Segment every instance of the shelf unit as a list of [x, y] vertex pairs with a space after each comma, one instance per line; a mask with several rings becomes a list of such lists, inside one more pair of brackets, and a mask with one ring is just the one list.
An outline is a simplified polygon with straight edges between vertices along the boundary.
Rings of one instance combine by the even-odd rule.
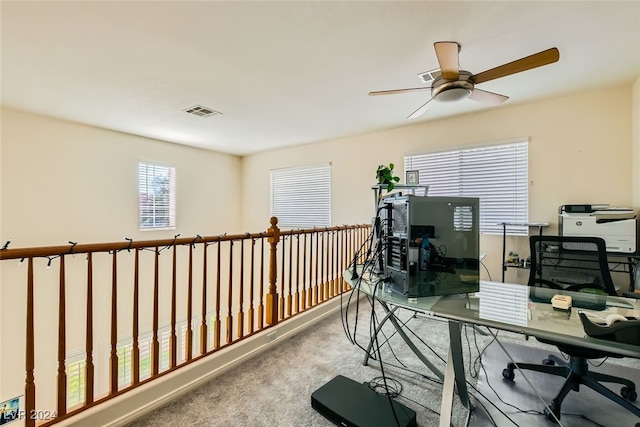
[[[640, 254], [608, 253], [608, 261], [611, 266], [609, 270], [612, 272], [625, 273], [629, 273], [629, 292], [634, 292], [636, 288], [635, 279], [635, 270], [640, 267]], [[526, 223], [508, 222], [499, 223], [503, 228], [502, 251], [502, 282], [505, 282], [505, 273], [508, 268], [524, 269], [528, 270], [529, 267], [522, 266], [506, 262], [506, 231], [509, 226], [524, 226], [538, 228], [538, 234], [542, 235], [543, 228], [548, 227], [550, 223], [544, 222], [530, 222]]]
[[515, 265], [507, 263], [505, 259], [506, 255], [506, 231], [509, 226], [517, 226], [521, 227], [525, 226], [530, 228], [533, 227], [538, 227], [538, 234], [542, 235], [543, 228], [548, 227], [550, 223], [546, 222], [502, 222], [498, 224], [501, 225], [503, 229], [502, 240], [502, 282], [505, 283], [505, 273], [508, 268], [521, 268], [525, 269], [528, 267], [520, 267], [519, 265]]
[[[416, 195], [416, 190], [424, 190], [422, 195], [426, 196], [428, 191], [429, 185], [420, 185], [398, 184], [394, 184], [393, 190], [407, 190], [409, 195], [410, 194]], [[374, 212], [377, 212], [378, 206], [383, 197], [383, 190], [386, 190], [388, 186], [387, 184], [378, 184], [371, 187], [372, 190], [374, 190]]]

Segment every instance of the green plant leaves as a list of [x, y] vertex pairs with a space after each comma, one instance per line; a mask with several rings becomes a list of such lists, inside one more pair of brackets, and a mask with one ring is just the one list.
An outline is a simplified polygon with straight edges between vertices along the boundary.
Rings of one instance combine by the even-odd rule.
[[379, 183], [382, 184], [387, 185], [387, 192], [390, 192], [395, 187], [395, 183], [399, 182], [401, 178], [393, 176], [393, 171], [395, 166], [392, 162], [387, 166], [383, 165], [379, 165], [376, 172], [376, 177]]

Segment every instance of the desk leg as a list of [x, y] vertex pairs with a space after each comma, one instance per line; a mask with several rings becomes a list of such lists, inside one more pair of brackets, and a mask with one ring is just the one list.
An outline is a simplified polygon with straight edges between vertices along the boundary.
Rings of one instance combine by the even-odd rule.
[[440, 427], [449, 427], [451, 422], [451, 418], [454, 395], [454, 383], [464, 407], [470, 411], [471, 409], [464, 370], [464, 366], [462, 350], [460, 322], [454, 321], [449, 321], [450, 346], [448, 356], [443, 387], [443, 391], [440, 416]]
[[403, 330], [401, 325], [396, 320], [395, 315], [389, 318], [398, 333], [413, 352], [440, 380], [444, 380], [444, 376], [442, 372], [426, 358], [423, 353], [419, 350]]
[[364, 366], [367, 366], [370, 355], [377, 336], [379, 332], [383, 326], [390, 317], [394, 315], [394, 312], [400, 307], [396, 305], [393, 309], [389, 309], [388, 305], [381, 302], [381, 306], [382, 306], [386, 313], [385, 317], [384, 317], [375, 330], [373, 335], [370, 339], [369, 344], [365, 353], [365, 357], [363, 363]]

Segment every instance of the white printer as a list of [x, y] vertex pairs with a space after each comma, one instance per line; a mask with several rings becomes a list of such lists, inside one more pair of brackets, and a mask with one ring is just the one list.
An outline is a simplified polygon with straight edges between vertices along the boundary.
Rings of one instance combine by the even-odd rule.
[[606, 244], [607, 252], [616, 253], [632, 254], [636, 253], [638, 236], [637, 215], [632, 209], [611, 207], [607, 205], [562, 205], [559, 210], [559, 234], [569, 236], [592, 236], [604, 238]]

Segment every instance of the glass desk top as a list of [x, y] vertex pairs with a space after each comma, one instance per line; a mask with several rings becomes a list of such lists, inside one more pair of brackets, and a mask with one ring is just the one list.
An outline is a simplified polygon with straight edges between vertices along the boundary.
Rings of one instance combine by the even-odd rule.
[[[529, 287], [524, 285], [484, 281], [480, 281], [480, 292], [469, 294], [411, 298], [387, 290], [381, 277], [371, 273], [357, 271], [359, 279], [353, 279], [353, 270], [344, 272], [345, 279], [366, 294], [373, 296], [380, 302], [442, 318], [524, 334], [547, 340], [610, 352], [622, 356], [640, 358], [640, 346], [587, 337], [577, 312], [582, 311], [594, 322], [602, 323], [607, 316], [615, 313], [627, 317], [640, 319], [640, 300], [607, 296]], [[558, 310], [553, 308], [549, 300], [558, 292], [573, 297], [573, 305], [570, 310]]]

